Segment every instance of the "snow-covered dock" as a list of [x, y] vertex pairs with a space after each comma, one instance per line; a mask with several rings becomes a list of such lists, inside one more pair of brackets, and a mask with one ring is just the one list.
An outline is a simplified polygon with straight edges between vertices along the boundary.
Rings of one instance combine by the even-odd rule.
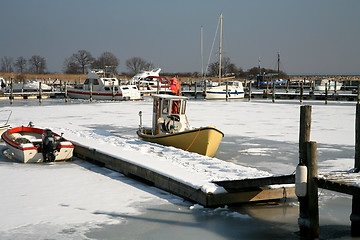
[[[245, 174], [239, 174], [239, 178], [233, 182], [240, 187], [236, 188], [232, 187], [231, 190], [227, 189], [225, 184], [223, 188], [220, 180], [217, 185], [207, 177], [206, 172], [195, 174], [185, 167], [179, 168], [175, 165], [169, 166], [173, 171], [164, 172], [161, 166], [154, 161], [150, 160], [147, 164], [141, 164], [116, 156], [101, 151], [78, 143], [74, 143], [75, 147], [74, 153], [78, 157], [94, 163], [119, 172], [128, 176], [145, 182], [151, 185], [189, 200], [202, 205], [208, 207], [248, 202], [272, 200], [293, 197], [295, 196], [293, 183], [295, 178], [291, 175], [281, 179], [279, 182], [279, 176], [273, 176], [263, 171], [239, 166]], [[248, 171], [254, 172], [251, 175], [259, 178], [248, 179]], [[221, 165], [224, 167], [223, 172], [227, 172], [230, 164]], [[251, 180], [258, 185], [248, 185]], [[241, 186], [242, 176], [246, 185]], [[214, 164], [219, 160], [213, 158]], [[224, 183], [232, 183], [230, 179]], [[236, 169], [236, 165], [232, 166]]]

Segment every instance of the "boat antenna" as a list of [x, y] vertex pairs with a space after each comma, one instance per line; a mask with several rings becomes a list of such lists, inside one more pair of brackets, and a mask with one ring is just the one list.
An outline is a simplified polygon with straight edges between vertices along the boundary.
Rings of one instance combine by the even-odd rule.
[[278, 72], [278, 79], [280, 82], [280, 49], [278, 52], [278, 70], [277, 68]]

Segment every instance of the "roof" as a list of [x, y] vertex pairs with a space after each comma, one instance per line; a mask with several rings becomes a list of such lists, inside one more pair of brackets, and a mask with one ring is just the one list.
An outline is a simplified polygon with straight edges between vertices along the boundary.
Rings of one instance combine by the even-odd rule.
[[173, 95], [163, 94], [159, 94], [157, 95], [153, 95], [153, 98], [157, 98], [168, 99], [175, 99], [188, 100], [188, 97], [180, 96]]

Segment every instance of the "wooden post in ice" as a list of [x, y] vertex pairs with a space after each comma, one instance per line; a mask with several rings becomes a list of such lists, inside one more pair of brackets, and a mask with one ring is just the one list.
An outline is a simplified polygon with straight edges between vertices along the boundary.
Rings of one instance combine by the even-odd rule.
[[158, 78], [157, 83], [157, 92], [155, 93], [159, 94], [160, 90], [160, 82]]
[[13, 98], [14, 100], [13, 91], [13, 79], [10, 78], [10, 103], [13, 104]]
[[89, 85], [90, 89], [90, 102], [92, 102], [93, 98], [92, 93], [93, 95], [93, 84], [94, 83], [90, 82], [90, 87]]
[[41, 84], [42, 84], [40, 80], [39, 83], [39, 102], [42, 103], [42, 88]]
[[[352, 212], [350, 217], [351, 223], [351, 236], [354, 237], [360, 237], [360, 195], [358, 194], [354, 194], [352, 200]], [[354, 166], [357, 173], [360, 171], [360, 104], [358, 103], [357, 102], [356, 108], [356, 112], [355, 131], [355, 162]]]
[[204, 80], [204, 99], [207, 99], [207, 80]]
[[248, 95], [249, 101], [251, 101], [252, 87], [252, 81], [250, 81], [249, 84], [249, 97]]
[[115, 101], [115, 85], [113, 81], [112, 86], [112, 100]]
[[272, 102], [275, 103], [275, 81], [273, 81], [272, 84]]
[[63, 83], [65, 84], [64, 89], [65, 94], [64, 92], [65, 102], [68, 102], [68, 97], [67, 84], [68, 82]]
[[318, 188], [314, 178], [317, 174], [317, 156], [316, 152], [317, 146], [316, 142], [310, 142], [311, 118], [311, 106], [301, 106], [300, 111], [300, 122], [299, 145], [299, 162], [307, 167], [307, 185], [306, 196], [302, 197], [298, 197], [299, 202], [300, 206], [300, 210], [298, 222], [300, 230], [300, 236], [306, 239], [310, 239], [319, 238], [319, 225], [318, 202]]
[[328, 83], [325, 83], [325, 104], [328, 104]]
[[304, 90], [303, 86], [303, 82], [301, 82], [300, 95], [300, 104], [304, 103], [303, 102], [303, 90]]
[[228, 101], [229, 94], [228, 87], [228, 81], [226, 81], [226, 101]]
[[336, 90], [337, 86], [337, 80], [335, 78], [334, 89], [334, 93], [337, 93], [337, 88]]
[[194, 92], [195, 96], [195, 100], [197, 97], [197, 82], [195, 80], [195, 88]]
[[357, 96], [357, 104], [360, 104], [360, 82], [358, 82]]
[[286, 82], [286, 93], [290, 92], [289, 91], [289, 88], [290, 80], [289, 78]]

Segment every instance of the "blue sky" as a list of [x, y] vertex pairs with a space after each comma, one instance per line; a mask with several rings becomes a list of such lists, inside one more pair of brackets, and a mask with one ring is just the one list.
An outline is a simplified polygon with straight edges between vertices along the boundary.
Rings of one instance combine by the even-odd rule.
[[[204, 65], [208, 60], [220, 13], [223, 12], [223, 56], [229, 57], [235, 65], [245, 70], [257, 65], [259, 57], [264, 68], [276, 68], [276, 55], [279, 50], [281, 54], [281, 69], [290, 74], [318, 73], [329, 74], [353, 74], [360, 73], [360, 0], [301, 0], [246, 0], [242, 1], [230, 0], [183, 0], [179, 1], [165, 0], [61, 0], [0, 0], [0, 39], [0, 58], [7, 56], [15, 58], [22, 56], [28, 58], [35, 54], [46, 58], [49, 72], [61, 72], [65, 58], [82, 49], [89, 51], [95, 58], [108, 50], [120, 59], [119, 71], [126, 71], [125, 60], [137, 56], [152, 62], [157, 67], [161, 67], [164, 72], [188, 72], [201, 71], [200, 42], [200, 27], [204, 26]], [[216, 43], [215, 51], [212, 56], [218, 51], [218, 43]], [[213, 56], [211, 62], [218, 59]]]

